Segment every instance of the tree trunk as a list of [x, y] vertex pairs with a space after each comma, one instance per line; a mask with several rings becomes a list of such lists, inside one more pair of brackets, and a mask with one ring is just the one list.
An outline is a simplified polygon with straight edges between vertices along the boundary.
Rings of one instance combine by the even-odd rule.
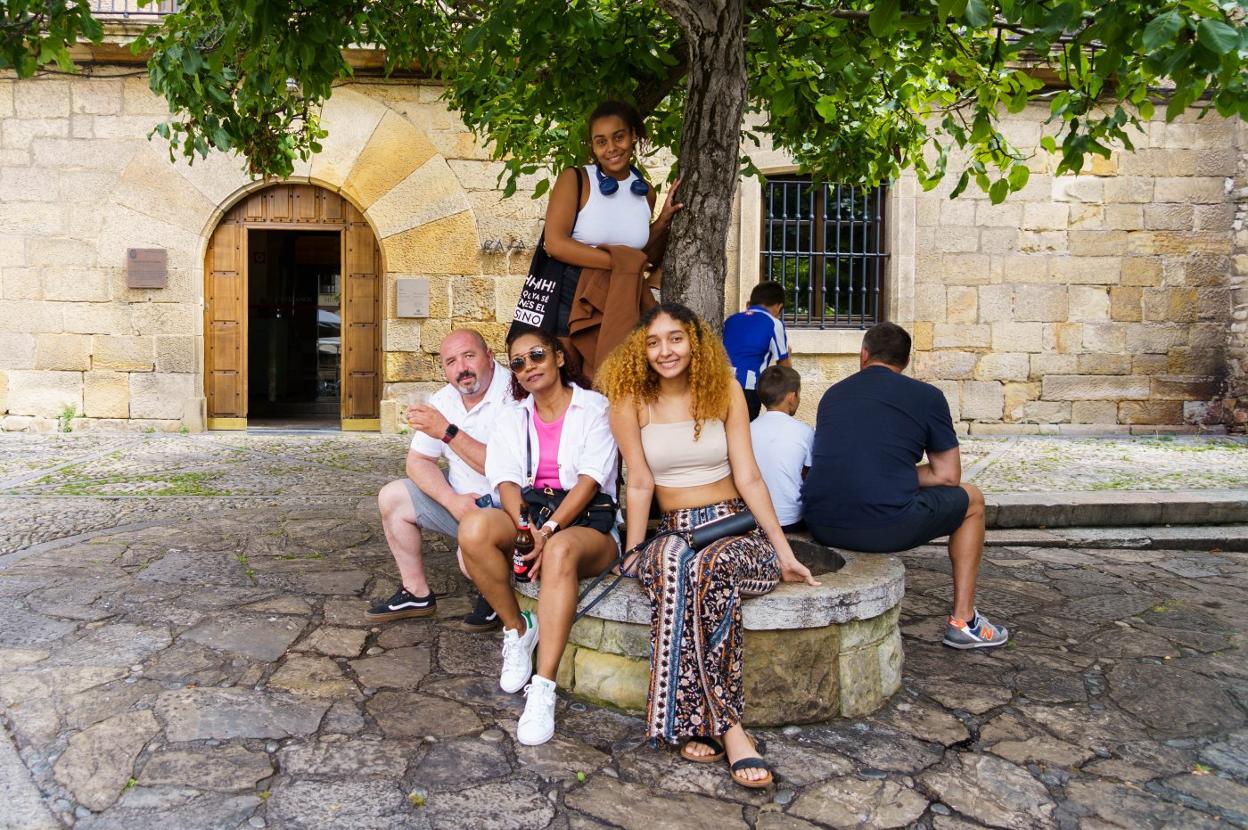
[[723, 324], [727, 267], [726, 244], [738, 178], [740, 133], [747, 93], [744, 28], [745, 22], [744, 0], [660, 0], [660, 5], [680, 23], [689, 46], [688, 88], [679, 158], [681, 185], [677, 195], [686, 207], [674, 219], [671, 240], [664, 261], [663, 300], [683, 302], [718, 330]]

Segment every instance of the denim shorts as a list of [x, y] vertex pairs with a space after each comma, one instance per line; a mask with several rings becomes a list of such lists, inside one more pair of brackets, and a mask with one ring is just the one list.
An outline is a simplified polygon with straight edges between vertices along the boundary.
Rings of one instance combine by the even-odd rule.
[[961, 487], [938, 486], [920, 489], [915, 501], [894, 519], [885, 524], [872, 527], [831, 527], [808, 523], [812, 537], [822, 545], [864, 552], [896, 553], [914, 548], [956, 531], [964, 521], [969, 504], [969, 493]]

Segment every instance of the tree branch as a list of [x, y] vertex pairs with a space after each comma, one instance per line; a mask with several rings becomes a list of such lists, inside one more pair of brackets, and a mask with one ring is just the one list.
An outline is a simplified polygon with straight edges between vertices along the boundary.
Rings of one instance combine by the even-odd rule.
[[687, 42], [682, 38], [674, 44], [671, 52], [680, 54], [677, 63], [670, 66], [665, 76], [654, 83], [639, 87], [636, 103], [637, 108], [643, 118], [648, 117], [657, 107], [687, 75], [689, 68], [689, 52]]

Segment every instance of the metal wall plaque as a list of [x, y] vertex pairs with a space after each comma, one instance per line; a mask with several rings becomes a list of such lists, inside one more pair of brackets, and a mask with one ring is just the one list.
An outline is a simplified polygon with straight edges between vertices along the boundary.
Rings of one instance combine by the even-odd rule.
[[400, 277], [396, 283], [396, 317], [401, 318], [429, 317], [429, 279], [422, 277]]
[[168, 254], [166, 249], [146, 249], [132, 248], [127, 250], [127, 286], [131, 288], [162, 289], [167, 287], [168, 277]]

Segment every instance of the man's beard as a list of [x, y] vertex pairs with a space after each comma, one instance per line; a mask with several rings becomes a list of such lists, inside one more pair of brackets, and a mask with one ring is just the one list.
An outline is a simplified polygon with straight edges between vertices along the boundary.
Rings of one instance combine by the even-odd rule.
[[[455, 385], [461, 394], [471, 396], [479, 393], [482, 383], [480, 376], [475, 373], [469, 372], [463, 372], [456, 378]], [[465, 387], [464, 382], [471, 377], [471, 386]]]

